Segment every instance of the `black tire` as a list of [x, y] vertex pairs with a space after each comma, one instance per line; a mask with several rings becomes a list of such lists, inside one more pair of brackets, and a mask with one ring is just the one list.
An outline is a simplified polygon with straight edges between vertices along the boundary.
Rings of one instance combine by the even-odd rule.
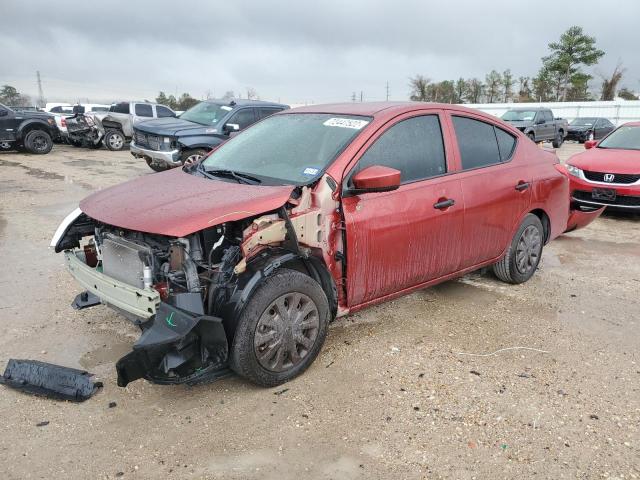
[[49, 133], [43, 130], [32, 130], [25, 135], [24, 144], [26, 151], [33, 154], [46, 154], [50, 152], [53, 147], [53, 142]]
[[535, 143], [536, 143], [535, 136], [536, 135], [532, 132], [528, 133], [527, 135], [531, 140], [532, 141]]
[[552, 142], [552, 146], [555, 148], [560, 148], [563, 143], [564, 138], [563, 136], [563, 132], [559, 131], [561, 132], [558, 132], [555, 138]]
[[123, 132], [119, 130], [111, 129], [106, 132], [103, 142], [105, 146], [112, 151], [121, 151], [125, 147], [126, 143], [126, 138]]
[[69, 144], [73, 146], [78, 148], [83, 147], [83, 142], [80, 140], [69, 138], [68, 140]]
[[145, 158], [147, 164], [150, 168], [156, 172], [160, 172], [168, 170], [170, 167], [164, 165], [160, 165], [152, 163], [152, 160], [148, 158]]
[[[544, 234], [544, 228], [539, 218], [533, 214], [528, 214], [518, 229], [506, 253], [500, 261], [493, 265], [493, 270], [496, 276], [501, 280], [508, 283], [517, 284], [523, 283], [530, 279], [537, 269], [542, 253], [545, 235]], [[521, 242], [529, 243], [525, 238], [528, 234], [531, 242], [530, 251], [525, 251], [522, 256], [520, 253], [522, 247]], [[537, 245], [532, 241], [534, 237], [537, 237]], [[525, 260], [523, 266], [522, 259], [524, 254]], [[531, 236], [534, 231], [535, 235]]]
[[194, 164], [200, 161], [204, 156], [208, 154], [208, 150], [201, 148], [192, 149], [184, 150], [181, 154], [181, 161], [183, 165], [187, 165]]
[[[230, 366], [238, 374], [256, 384], [265, 387], [270, 387], [285, 383], [305, 371], [317, 356], [325, 340], [330, 316], [330, 311], [326, 295], [318, 283], [306, 275], [294, 270], [281, 269], [264, 281], [253, 294], [239, 317], [230, 355]], [[284, 308], [290, 312], [304, 312], [308, 309], [315, 307], [315, 313], [311, 312], [293, 322], [287, 321], [288, 315], [282, 315], [279, 309]], [[254, 345], [261, 340], [257, 337], [259, 326], [265, 343]], [[289, 296], [296, 299], [297, 305], [286, 303]], [[302, 337], [311, 344], [307, 346], [297, 340]], [[265, 363], [275, 361], [272, 368], [266, 368]], [[291, 347], [295, 348], [296, 360], [291, 354]], [[262, 359], [258, 358], [258, 352], [264, 352]], [[276, 350], [275, 357], [269, 352]], [[313, 327], [309, 326], [310, 322], [315, 322]], [[307, 327], [303, 328], [303, 321]], [[313, 340], [306, 336], [313, 336]], [[284, 361], [292, 365], [287, 366]]]

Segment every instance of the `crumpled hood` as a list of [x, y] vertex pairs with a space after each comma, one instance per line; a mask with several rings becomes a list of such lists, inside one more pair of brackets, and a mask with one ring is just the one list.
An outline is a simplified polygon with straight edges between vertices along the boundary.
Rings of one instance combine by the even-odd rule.
[[217, 128], [214, 126], [206, 126], [178, 118], [163, 118], [145, 121], [136, 124], [136, 129], [146, 133], [150, 133], [156, 135], [167, 136], [190, 135], [208, 135], [217, 133]]
[[131, 230], [177, 237], [182, 237], [215, 225], [256, 215], [279, 208], [288, 200], [293, 190], [294, 186], [265, 186], [247, 185], [208, 179], [188, 174], [178, 168], [166, 172], [146, 175], [116, 186], [99, 191], [86, 198], [80, 202], [80, 209], [91, 218], [107, 224]]
[[567, 163], [583, 170], [607, 173], [632, 174], [640, 174], [640, 151], [597, 148], [592, 148], [570, 158]]

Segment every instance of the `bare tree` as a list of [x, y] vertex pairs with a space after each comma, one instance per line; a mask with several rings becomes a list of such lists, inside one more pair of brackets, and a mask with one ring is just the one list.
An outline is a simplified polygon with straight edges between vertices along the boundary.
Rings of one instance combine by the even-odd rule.
[[413, 78], [410, 78], [409, 83], [410, 88], [411, 86], [410, 100], [415, 101], [428, 101], [429, 97], [429, 85], [431, 84], [431, 80], [421, 75], [417, 75]]
[[617, 89], [619, 84], [622, 79], [625, 70], [620, 62], [615, 68], [611, 76], [612, 77], [607, 78], [602, 75], [601, 97], [600, 100], [607, 101], [611, 101], [615, 99]]
[[487, 103], [493, 103], [498, 100], [502, 83], [502, 78], [499, 72], [493, 70], [485, 77], [486, 88], [485, 92], [487, 97]]
[[253, 100], [258, 98], [258, 95], [256, 91], [253, 87], [247, 87], [247, 99], [249, 100]]
[[503, 72], [502, 76], [503, 98], [504, 103], [508, 103], [513, 95], [513, 87], [515, 83], [514, 78], [512, 74], [510, 69], [508, 69]]
[[232, 100], [235, 96], [234, 92], [230, 90], [228, 92], [227, 90], [223, 96], [222, 95], [222, 100], [227, 101], [228, 101]]
[[476, 104], [480, 102], [484, 93], [485, 87], [483, 83], [477, 78], [473, 78], [467, 81], [468, 87], [468, 92], [467, 97], [470, 103]]

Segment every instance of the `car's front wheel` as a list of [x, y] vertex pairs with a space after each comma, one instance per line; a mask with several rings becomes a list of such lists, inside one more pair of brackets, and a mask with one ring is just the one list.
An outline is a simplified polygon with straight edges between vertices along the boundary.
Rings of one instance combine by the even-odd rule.
[[506, 253], [501, 260], [496, 263], [493, 267], [494, 273], [499, 279], [508, 283], [518, 284], [528, 281], [536, 270], [540, 261], [544, 242], [544, 228], [539, 218], [533, 214], [528, 214], [523, 221], [513, 238]]
[[126, 139], [124, 135], [121, 131], [117, 130], [108, 130], [104, 138], [104, 143], [107, 148], [112, 151], [119, 151], [123, 149], [126, 143]]
[[266, 280], [253, 294], [240, 316], [232, 346], [230, 362], [231, 368], [240, 375], [261, 386], [269, 387], [278, 385], [288, 381], [305, 371], [317, 356], [325, 340], [330, 313], [327, 297], [319, 284], [308, 276], [293, 270], [281, 269]]
[[46, 154], [50, 152], [53, 147], [53, 142], [50, 135], [46, 132], [42, 130], [31, 130], [26, 136], [24, 140], [24, 144], [25, 148], [29, 153], [36, 154]]
[[181, 160], [183, 165], [188, 166], [193, 165], [200, 161], [203, 157], [207, 155], [208, 151], [202, 148], [193, 149], [185, 150], [181, 155]]

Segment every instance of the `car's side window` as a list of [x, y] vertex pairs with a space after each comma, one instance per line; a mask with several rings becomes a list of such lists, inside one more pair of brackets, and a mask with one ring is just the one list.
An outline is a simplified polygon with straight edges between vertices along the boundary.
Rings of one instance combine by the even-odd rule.
[[260, 107], [262, 108], [258, 108], [258, 115], [259, 119], [262, 119], [267, 117], [278, 112], [282, 111], [282, 108], [276, 108]]
[[515, 149], [516, 142], [516, 138], [511, 134], [505, 131], [500, 128], [494, 126], [495, 134], [497, 139], [500, 156], [500, 160], [504, 162], [508, 161], [512, 156]]
[[[498, 145], [497, 134], [496, 130], [492, 124], [487, 123], [467, 117], [457, 116], [453, 116], [453, 123], [460, 153], [463, 170], [478, 168], [498, 164], [502, 161]], [[505, 144], [505, 153], [507, 150], [508, 145]], [[513, 147], [508, 155], [512, 153]]]
[[551, 111], [545, 111], [544, 113], [544, 117], [546, 122], [553, 122], [553, 116], [551, 112]]
[[411, 118], [401, 121], [391, 127], [378, 138], [361, 157], [353, 173], [374, 165], [387, 166], [401, 171], [401, 183], [408, 183], [441, 175], [446, 173], [446, 158], [440, 122], [437, 115], [426, 115]]
[[129, 114], [130, 112], [129, 103], [120, 103], [111, 107], [110, 110], [111, 111], [115, 113], [122, 113]]
[[144, 117], [153, 117], [153, 113], [152, 106], [149, 104], [136, 104], [135, 107], [135, 113], [137, 116]]
[[241, 110], [240, 110], [232, 116], [230, 120], [225, 123], [235, 124], [239, 125], [239, 129], [241, 130], [256, 122], [254, 111], [253, 108], [246, 108]]
[[157, 116], [158, 118], [173, 117], [175, 116], [174, 112], [173, 112], [169, 109], [163, 106], [158, 105], [156, 106]]

